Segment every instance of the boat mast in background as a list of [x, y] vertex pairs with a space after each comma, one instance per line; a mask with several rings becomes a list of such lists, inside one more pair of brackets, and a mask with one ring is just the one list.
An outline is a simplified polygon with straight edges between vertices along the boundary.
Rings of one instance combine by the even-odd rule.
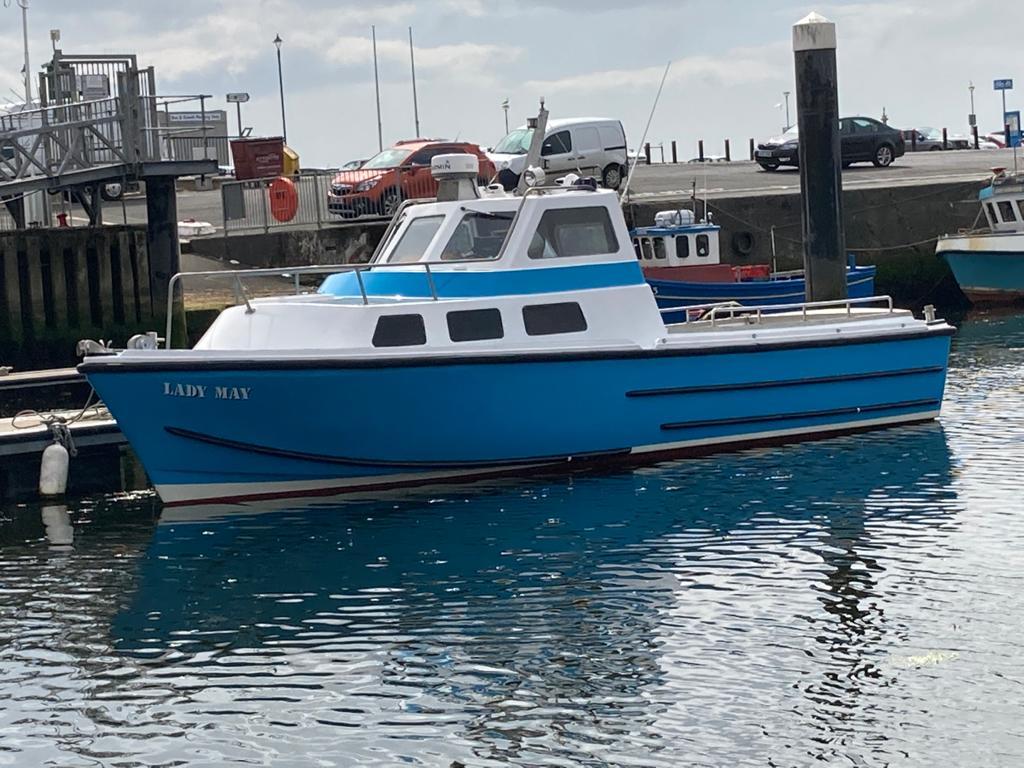
[[415, 128], [415, 137], [421, 137], [419, 117], [418, 114], [418, 105], [416, 85], [416, 81], [414, 52], [412, 32], [412, 28], [410, 25], [409, 30], [409, 39], [410, 57], [413, 101]]
[[375, 88], [379, 151], [383, 151], [382, 126], [380, 104], [379, 78], [378, 71], [378, 64], [376, 43], [375, 26], [371, 26], [371, 32], [374, 70]]
[[630, 169], [620, 197], [625, 199], [639, 158], [639, 153], [645, 142], [656, 109], [672, 62], [670, 60], [666, 65], [648, 120], [640, 142], [637, 146], [637, 151]]

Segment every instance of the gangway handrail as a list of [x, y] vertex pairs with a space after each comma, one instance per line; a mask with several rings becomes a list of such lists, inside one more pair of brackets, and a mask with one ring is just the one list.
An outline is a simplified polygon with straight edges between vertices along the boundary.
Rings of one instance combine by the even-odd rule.
[[[894, 303], [892, 297], [888, 295], [877, 296], [781, 304], [744, 305], [734, 301], [672, 307], [658, 308], [661, 314], [685, 312], [687, 318], [684, 322], [695, 322], [699, 321], [710, 322], [712, 326], [716, 325], [720, 314], [728, 313], [726, 319], [734, 319], [738, 316], [754, 315], [754, 323], [761, 324], [764, 313], [775, 314], [782, 312], [800, 310], [803, 321], [807, 319], [808, 310], [835, 308], [845, 309], [847, 315], [851, 314], [854, 306], [884, 303], [886, 313], [894, 313]], [[700, 316], [691, 321], [689, 317], [691, 312], [700, 312]]]

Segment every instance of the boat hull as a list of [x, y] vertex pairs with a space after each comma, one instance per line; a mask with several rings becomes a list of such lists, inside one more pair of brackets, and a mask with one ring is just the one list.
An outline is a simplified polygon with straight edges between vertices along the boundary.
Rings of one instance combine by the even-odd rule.
[[937, 250], [946, 260], [960, 288], [973, 304], [1007, 304], [1017, 302], [1024, 298], [1024, 236], [991, 235], [958, 238], [940, 242]]
[[242, 363], [85, 363], [81, 368], [114, 415], [165, 502], [175, 504], [370, 490], [617, 463], [632, 464], [772, 441], [786, 441], [932, 419], [940, 412], [950, 335], [937, 330], [906, 335], [768, 347], [605, 352], [399, 359], [389, 361], [256, 359]]
[[[652, 287], [658, 306], [662, 310], [666, 322], [679, 322], [685, 320], [685, 312], [664, 312], [671, 309], [725, 302], [734, 302], [745, 305], [781, 305], [796, 304], [805, 301], [806, 283], [802, 276], [735, 282], [705, 282], [658, 279], [649, 277], [647, 281]], [[874, 295], [874, 283], [876, 270], [874, 266], [851, 267], [847, 271], [847, 289], [849, 298], [866, 298]]]

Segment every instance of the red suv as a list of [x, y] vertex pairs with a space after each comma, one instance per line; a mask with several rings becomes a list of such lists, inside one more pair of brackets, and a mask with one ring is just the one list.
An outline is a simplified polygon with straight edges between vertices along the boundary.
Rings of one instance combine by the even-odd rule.
[[360, 216], [391, 216], [404, 199], [436, 197], [437, 184], [432, 176], [430, 166], [434, 156], [444, 154], [468, 154], [476, 156], [480, 163], [478, 180], [481, 185], [489, 183], [496, 173], [495, 167], [478, 145], [464, 142], [454, 142], [432, 139], [412, 139], [398, 142], [392, 147], [377, 154], [356, 170], [339, 172], [333, 179], [328, 194], [328, 210], [333, 214], [350, 218]]

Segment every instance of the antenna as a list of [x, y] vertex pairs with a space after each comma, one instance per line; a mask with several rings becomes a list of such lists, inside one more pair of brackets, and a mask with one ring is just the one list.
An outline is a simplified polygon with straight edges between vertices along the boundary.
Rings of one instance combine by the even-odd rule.
[[670, 60], [666, 65], [649, 117], [639, 145], [638, 144], [637, 154], [630, 168], [625, 185], [619, 197], [625, 197], [628, 191], [639, 157], [639, 147], [642, 147], [645, 141], [656, 109], [672, 62]]

